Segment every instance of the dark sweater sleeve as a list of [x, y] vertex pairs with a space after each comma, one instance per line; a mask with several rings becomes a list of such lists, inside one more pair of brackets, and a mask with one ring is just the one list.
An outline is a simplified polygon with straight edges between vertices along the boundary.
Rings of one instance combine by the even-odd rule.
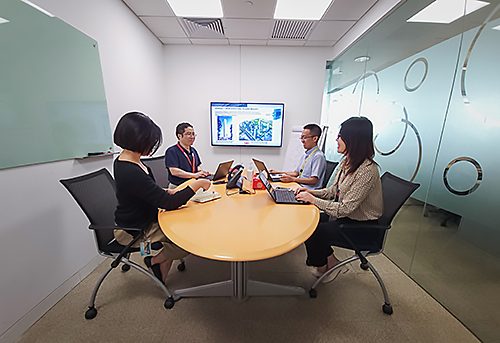
[[151, 177], [137, 168], [135, 175], [132, 180], [128, 180], [129, 192], [133, 194], [138, 198], [152, 206], [167, 210], [173, 210], [187, 203], [187, 202], [195, 193], [191, 187], [187, 187], [183, 190], [179, 191], [172, 195], [168, 194], [164, 189], [157, 185]]

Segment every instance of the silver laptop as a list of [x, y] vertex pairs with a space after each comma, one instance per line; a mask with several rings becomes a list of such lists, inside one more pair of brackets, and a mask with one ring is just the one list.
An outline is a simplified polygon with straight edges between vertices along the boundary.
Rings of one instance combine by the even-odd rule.
[[259, 178], [274, 201], [278, 204], [307, 204], [304, 202], [296, 199], [294, 191], [290, 188], [274, 188], [270, 183], [266, 177], [264, 172], [259, 172]]
[[212, 175], [207, 176], [206, 179], [208, 179], [214, 182], [215, 183], [223, 183], [234, 161], [235, 160], [232, 160], [228, 161], [219, 163], [215, 173]]
[[254, 158], [252, 158], [253, 161], [255, 165], [259, 172], [260, 173], [263, 171], [265, 171], [268, 179], [269, 181], [278, 182], [281, 180], [281, 176], [284, 174], [271, 174], [267, 168], [264, 162]]

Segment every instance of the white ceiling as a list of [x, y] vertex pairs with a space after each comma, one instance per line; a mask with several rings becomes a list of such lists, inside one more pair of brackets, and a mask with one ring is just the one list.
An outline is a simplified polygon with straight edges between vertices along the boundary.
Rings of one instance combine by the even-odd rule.
[[[330, 6], [320, 20], [309, 22], [289, 20], [285, 22], [273, 19], [276, 0], [221, 0], [224, 16], [219, 23], [223, 29], [215, 30], [208, 27], [206, 23], [188, 23], [181, 17], [176, 17], [166, 0], [122, 0], [131, 9], [159, 40], [166, 44], [189, 44], [234, 45], [271, 45], [294, 46], [316, 46], [331, 47], [379, 0], [333, 0]], [[280, 31], [276, 30], [280, 23], [285, 28]]]

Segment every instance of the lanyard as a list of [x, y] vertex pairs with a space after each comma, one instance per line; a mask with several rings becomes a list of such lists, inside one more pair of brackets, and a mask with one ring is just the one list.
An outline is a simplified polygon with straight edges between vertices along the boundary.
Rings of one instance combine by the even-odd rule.
[[314, 155], [318, 150], [319, 152], [319, 148], [316, 146], [311, 153], [307, 156], [302, 164], [300, 169], [299, 172], [299, 177], [302, 177], [303, 170], [309, 158]]
[[188, 162], [192, 169], [192, 173], [195, 173], [195, 160], [194, 151], [192, 154], [192, 160], [190, 160], [189, 156], [188, 156], [183, 148], [177, 142], [177, 146], [184, 155], [188, 161]]
[[337, 180], [335, 195], [334, 200], [336, 202], [338, 202], [340, 197], [340, 184], [343, 172], [343, 168], [341, 166]]

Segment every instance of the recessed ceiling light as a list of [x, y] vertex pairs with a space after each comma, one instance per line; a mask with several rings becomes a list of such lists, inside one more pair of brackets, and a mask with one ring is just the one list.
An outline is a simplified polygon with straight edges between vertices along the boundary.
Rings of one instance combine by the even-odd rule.
[[368, 56], [359, 56], [354, 59], [354, 63], [355, 62], [361, 63], [366, 62], [370, 60], [370, 57]]
[[492, 28], [494, 30], [499, 30], [500, 32], [500, 25], [497, 26]]
[[329, 6], [332, 0], [317, 0], [313, 1], [293, 0], [277, 0], [277, 3], [274, 15], [274, 19], [287, 19], [310, 20], [319, 20], [323, 15]]
[[[435, 1], [406, 21], [409, 22], [439, 23], [442, 23], [448, 24], [489, 4], [489, 2], [474, 0], [435, 0]], [[465, 8], [465, 14], [463, 13]]]
[[54, 17], [54, 15], [37, 5], [27, 0], [20, 0], [24, 3], [34, 8], [50, 17]]
[[220, 0], [167, 0], [170, 6], [176, 15], [180, 17], [205, 18], [222, 18], [223, 16], [222, 6]]
[[4, 18], [0, 17], [0, 24], [7, 23], [10, 21]]

